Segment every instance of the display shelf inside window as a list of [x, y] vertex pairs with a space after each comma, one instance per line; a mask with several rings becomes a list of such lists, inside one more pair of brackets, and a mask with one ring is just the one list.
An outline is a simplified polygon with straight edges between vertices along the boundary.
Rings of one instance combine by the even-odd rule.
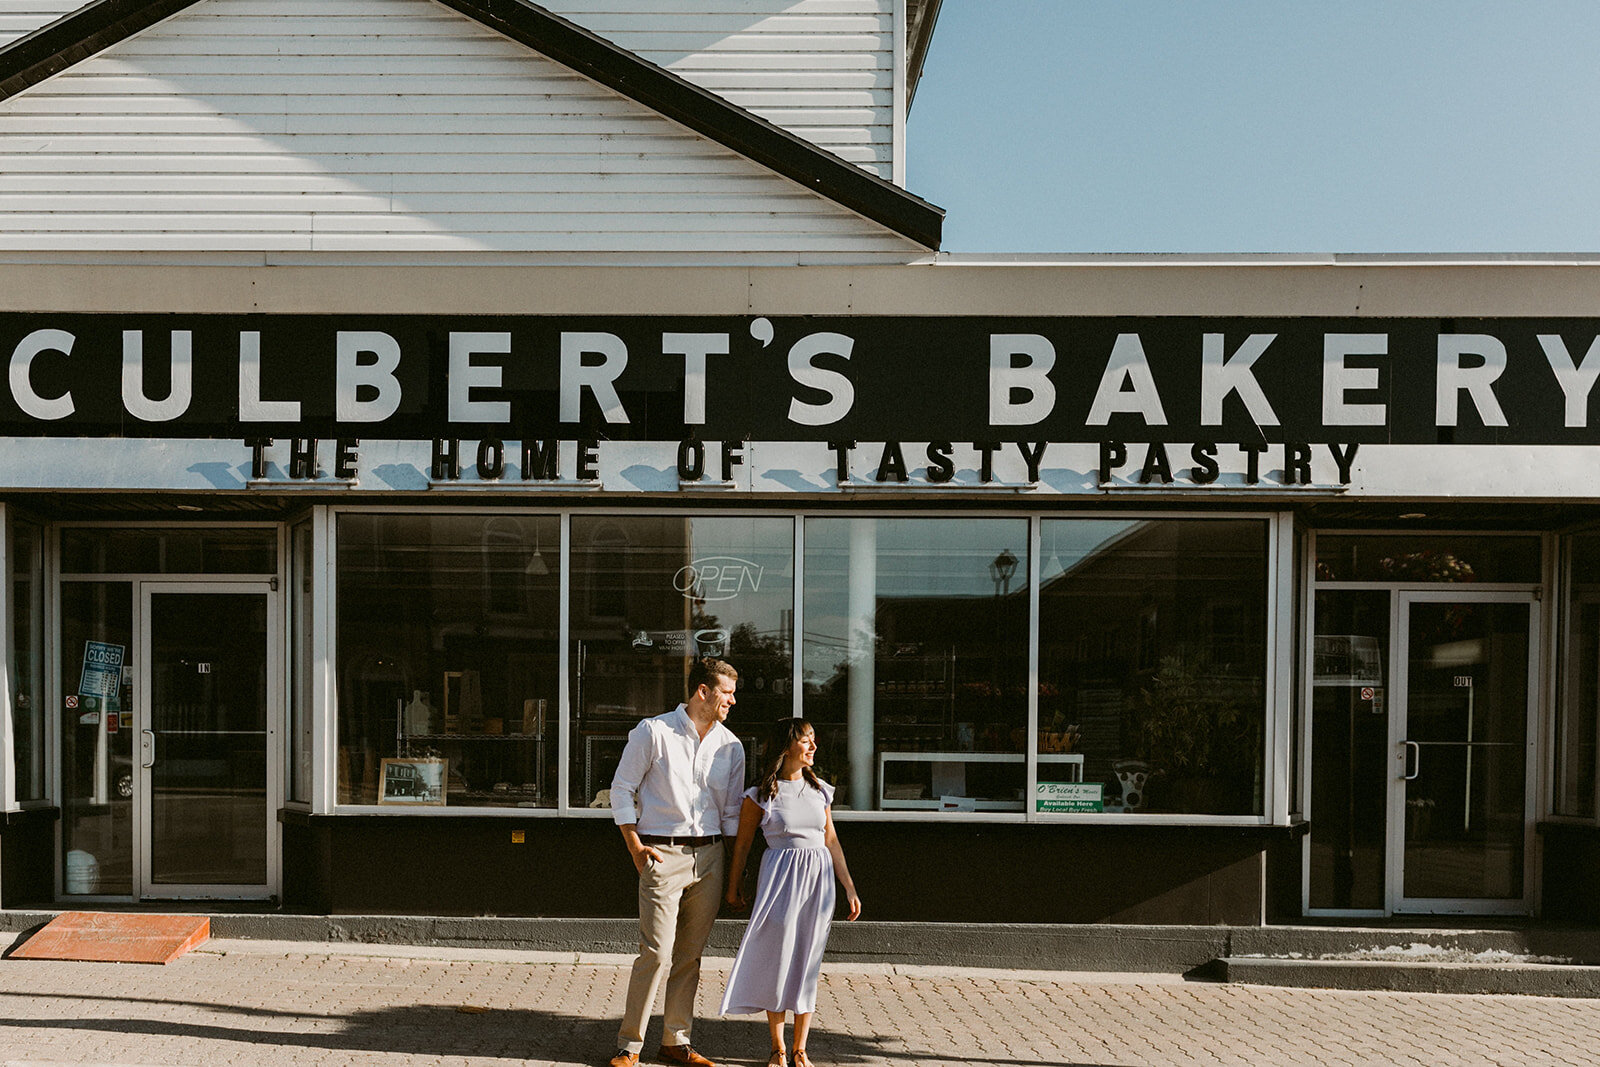
[[524, 698], [518, 714], [510, 716], [485, 715], [475, 671], [445, 672], [443, 706], [436, 708], [429, 693], [414, 691], [412, 699], [397, 710], [396, 755], [405, 758], [434, 758], [446, 761], [446, 803], [461, 806], [545, 806], [553, 797], [548, 779], [549, 766], [547, 748], [551, 735], [554, 700], [541, 697]]
[[[876, 733], [882, 748], [905, 751], [929, 750], [963, 744], [956, 725], [956, 659], [953, 649], [927, 655], [918, 647], [901, 649], [889, 656], [880, 656], [876, 664], [874, 684], [874, 714]], [[967, 747], [972, 745], [970, 724], [962, 733]]]
[[741, 634], [703, 628], [683, 631], [632, 631], [626, 639], [587, 639], [577, 642], [574, 731], [575, 790], [581, 772], [582, 792], [573, 800], [588, 806], [602, 806], [628, 734], [641, 720], [673, 710], [684, 700], [684, 686], [690, 659], [695, 655], [726, 657], [740, 670], [736, 706], [728, 723], [746, 744], [747, 768], [754, 763], [753, 735], [743, 736], [750, 727], [792, 713], [791, 662], [786, 654], [768, 654], [745, 646]]

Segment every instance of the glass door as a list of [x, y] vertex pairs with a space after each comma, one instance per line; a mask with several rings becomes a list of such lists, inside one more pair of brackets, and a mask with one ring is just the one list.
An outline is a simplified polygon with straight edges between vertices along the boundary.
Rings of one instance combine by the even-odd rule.
[[1471, 593], [1457, 589], [1399, 593], [1397, 668], [1398, 705], [1392, 717], [1394, 765], [1389, 820], [1390, 910], [1417, 913], [1527, 914], [1527, 842], [1534, 821], [1529, 786], [1533, 778], [1532, 710], [1536, 707], [1538, 619], [1534, 597], [1527, 593]]
[[272, 816], [278, 807], [277, 781], [268, 769], [277, 765], [275, 724], [282, 697], [278, 663], [281, 639], [278, 599], [267, 583], [141, 583], [141, 695], [136, 722], [141, 854], [140, 898], [267, 898], [276, 879]]

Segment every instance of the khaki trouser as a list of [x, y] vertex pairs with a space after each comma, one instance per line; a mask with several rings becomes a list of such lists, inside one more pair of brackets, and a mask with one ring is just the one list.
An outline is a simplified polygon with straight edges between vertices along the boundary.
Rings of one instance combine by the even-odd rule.
[[657, 989], [665, 972], [666, 987], [662, 1044], [689, 1045], [703, 949], [719, 910], [724, 886], [725, 854], [722, 842], [697, 847], [655, 845], [662, 860], [650, 863], [639, 877], [640, 949], [631, 974], [625, 1010], [618, 1036], [618, 1048], [642, 1052], [644, 1033]]

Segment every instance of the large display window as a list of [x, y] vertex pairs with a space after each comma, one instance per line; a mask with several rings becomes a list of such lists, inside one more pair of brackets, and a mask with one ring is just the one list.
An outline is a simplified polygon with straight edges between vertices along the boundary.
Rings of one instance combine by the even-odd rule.
[[[696, 656], [727, 658], [741, 673], [730, 726], [753, 747], [771, 719], [803, 713], [819, 728], [819, 770], [836, 785], [838, 810], [941, 818], [1120, 814], [1259, 818], [1265, 812], [1271, 522], [1266, 518], [1052, 518], [981, 515], [709, 515], [678, 512], [430, 514], [353, 510], [335, 513], [337, 752], [332, 771], [336, 804], [427, 809], [518, 807], [601, 813], [629, 730], [683, 701], [687, 665]], [[294, 617], [310, 620], [310, 525], [291, 528]], [[294, 758], [292, 792], [304, 795], [310, 768]]]
[[314, 615], [315, 586], [313, 578], [313, 526], [307, 519], [290, 527], [289, 599], [290, 677], [288, 713], [288, 767], [286, 799], [296, 803], [309, 803], [312, 799], [313, 751], [313, 700], [316, 676], [315, 670]]
[[[1254, 519], [1086, 519], [1045, 519], [1041, 528], [1039, 715], [1040, 782], [1076, 779], [1099, 787], [1103, 811], [1216, 815], [1262, 814], [1268, 659], [1268, 522]], [[1052, 764], [1049, 757], [1064, 748], [1082, 762]]]
[[336, 797], [340, 803], [399, 806], [550, 807], [556, 803], [555, 721], [559, 687], [559, 520], [553, 515], [441, 515], [346, 513], [337, 519], [337, 644], [338, 740]]
[[43, 583], [41, 530], [36, 524], [14, 519], [7, 524], [8, 542], [5, 555], [9, 572], [10, 647], [8, 651], [8, 677], [12, 730], [12, 800], [19, 803], [43, 799], [46, 795], [45, 732], [43, 689]]
[[628, 733], [642, 719], [673, 709], [684, 699], [687, 664], [696, 655], [729, 659], [739, 672], [737, 703], [728, 723], [751, 746], [771, 720], [793, 714], [794, 520], [787, 518], [662, 515], [640, 516], [577, 515], [571, 519], [571, 737], [570, 794], [573, 807], [609, 807], [609, 785]]
[[803, 665], [805, 714], [817, 725], [820, 749], [817, 766], [837, 779], [836, 808], [862, 810], [1023, 811], [1026, 784], [1029, 636], [1028, 520], [997, 518], [816, 518], [806, 520]]
[[1600, 732], [1600, 533], [1590, 532], [1568, 539], [1568, 585], [1562, 665], [1562, 702], [1555, 729], [1555, 783], [1553, 791], [1553, 811], [1558, 815], [1593, 819], [1596, 809], [1596, 780], [1597, 736]]

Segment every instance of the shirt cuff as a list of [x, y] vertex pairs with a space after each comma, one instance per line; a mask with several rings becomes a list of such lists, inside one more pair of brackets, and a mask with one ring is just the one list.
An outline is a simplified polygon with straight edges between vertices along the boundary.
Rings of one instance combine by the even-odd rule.
[[631, 803], [625, 802], [620, 804], [613, 800], [613, 820], [619, 826], [638, 823], [638, 818], [635, 806]]

